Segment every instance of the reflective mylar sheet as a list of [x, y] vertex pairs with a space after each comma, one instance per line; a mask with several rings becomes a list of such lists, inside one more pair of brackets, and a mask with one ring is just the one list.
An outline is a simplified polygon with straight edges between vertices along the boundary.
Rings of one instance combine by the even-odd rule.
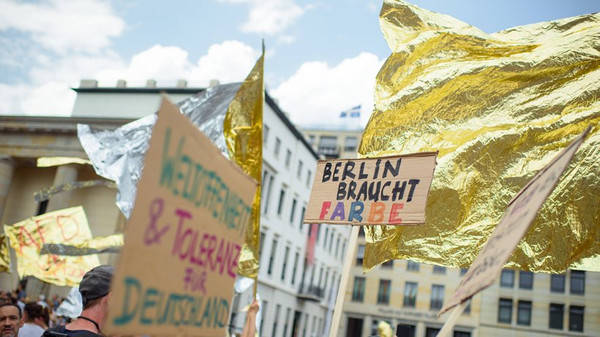
[[428, 201], [426, 225], [417, 227], [374, 226], [365, 228], [367, 242], [363, 267], [365, 272], [388, 259], [404, 259], [453, 267], [468, 267], [500, 219], [507, 204], [529, 179], [590, 124], [594, 128], [508, 262], [507, 267], [540, 272], [562, 272], [568, 267], [600, 272], [600, 137], [598, 130], [600, 109], [600, 13], [512, 28], [491, 35], [448, 16], [434, 13], [400, 1], [385, 1], [380, 16], [382, 30], [392, 52], [377, 76], [374, 112], [364, 132], [359, 152], [362, 157], [368, 157], [439, 150], [438, 163]]
[[241, 86], [234, 99], [229, 106], [224, 123], [224, 132], [230, 156], [243, 170], [247, 174], [259, 183], [255, 193], [252, 209], [252, 222], [246, 231], [246, 235], [238, 263], [238, 274], [250, 278], [256, 279], [259, 267], [260, 209], [262, 158], [262, 149], [263, 139], [262, 135], [264, 91], [263, 75], [264, 69], [264, 45], [263, 53]]
[[10, 273], [11, 271], [11, 262], [9, 250], [8, 245], [8, 239], [6, 235], [4, 234], [0, 234], [0, 272]]
[[[128, 219], [133, 208], [137, 184], [139, 180], [152, 129], [156, 121], [156, 114], [151, 114], [114, 130], [106, 130], [83, 124], [78, 124], [78, 137], [83, 148], [90, 159], [97, 174], [116, 182], [118, 186], [117, 205]], [[181, 111], [228, 157], [223, 130], [223, 122], [229, 105], [240, 87], [240, 83], [233, 83], [209, 88], [179, 103]]]

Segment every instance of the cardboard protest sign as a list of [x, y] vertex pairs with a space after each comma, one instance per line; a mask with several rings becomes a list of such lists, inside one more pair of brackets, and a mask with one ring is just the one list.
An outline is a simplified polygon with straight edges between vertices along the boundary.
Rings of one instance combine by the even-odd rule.
[[451, 298], [440, 311], [441, 314], [471, 297], [489, 286], [498, 278], [504, 265], [527, 231], [545, 200], [550, 195], [559, 179], [589, 131], [589, 127], [538, 173], [532, 179], [510, 202], [501, 220], [469, 269]]
[[100, 264], [99, 260], [97, 255], [79, 256], [62, 256], [51, 254], [39, 254], [44, 244], [53, 243], [76, 244], [92, 238], [91, 233], [84, 210], [81, 206], [77, 206], [48, 213], [27, 219], [11, 226], [4, 225], [4, 231], [9, 238], [10, 246], [14, 249], [17, 260], [17, 269], [20, 277], [32, 276], [49, 283], [62, 286], [77, 286], [85, 273], [90, 269]]
[[318, 162], [311, 195], [303, 223], [321, 223], [367, 225], [381, 224], [398, 225], [412, 225], [425, 223], [425, 210], [427, 197], [433, 178], [437, 152], [425, 152], [414, 154], [378, 158], [358, 159], [322, 160]]
[[220, 150], [179, 112], [179, 108], [164, 99], [152, 134], [137, 192], [136, 202], [125, 232], [125, 241], [112, 285], [112, 292], [106, 330], [111, 333], [124, 335], [147, 334], [162, 336], [224, 336], [228, 321], [239, 256], [247, 225], [251, 218], [252, 203], [257, 184], [221, 154]]

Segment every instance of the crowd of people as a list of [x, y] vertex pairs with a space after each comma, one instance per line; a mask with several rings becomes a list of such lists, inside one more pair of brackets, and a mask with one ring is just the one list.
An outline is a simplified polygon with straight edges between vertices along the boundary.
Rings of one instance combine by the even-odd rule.
[[51, 301], [47, 302], [44, 295], [40, 295], [37, 301], [28, 300], [24, 291], [19, 290], [14, 292], [0, 291], [0, 337], [102, 337], [101, 328], [106, 317], [110, 284], [114, 269], [110, 266], [104, 265], [93, 268], [84, 275], [79, 286], [83, 306], [80, 315], [72, 321], [68, 317], [58, 316], [55, 313], [63, 299], [59, 299], [57, 295], [52, 297]]
[[[14, 291], [0, 291], [0, 307], [8, 304], [19, 308], [21, 318], [24, 323], [22, 327], [18, 330], [18, 337], [38, 337], [42, 336], [45, 330], [54, 326], [67, 323], [69, 318], [55, 315], [55, 311], [64, 299], [54, 295], [48, 302], [43, 294], [38, 296], [37, 300], [32, 300], [26, 296], [25, 292], [19, 288]], [[12, 337], [5, 334], [5, 325], [6, 317], [0, 317], [3, 318], [0, 322], [2, 330], [1, 337]], [[6, 327], [7, 332], [12, 329]]]

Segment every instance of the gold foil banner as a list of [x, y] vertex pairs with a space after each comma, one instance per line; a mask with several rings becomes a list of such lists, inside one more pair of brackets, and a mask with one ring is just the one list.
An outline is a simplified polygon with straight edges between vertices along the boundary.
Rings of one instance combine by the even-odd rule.
[[77, 286], [85, 272], [99, 264], [99, 260], [97, 255], [70, 257], [50, 254], [40, 255], [40, 250], [45, 243], [75, 244], [93, 238], [82, 206], [77, 206], [44, 214], [39, 216], [33, 217], [10, 226], [5, 225], [4, 230], [10, 241], [10, 245], [15, 252], [17, 259], [17, 269], [20, 277], [32, 276], [49, 283], [62, 286]]
[[71, 191], [75, 189], [87, 187], [98, 186], [104, 186], [115, 189], [117, 188], [117, 184], [115, 182], [106, 180], [92, 180], [88, 181], [83, 181], [71, 182], [64, 184], [44, 189], [34, 193], [34, 198], [36, 202], [39, 202], [47, 200], [53, 195], [58, 193]]
[[559, 273], [570, 267], [600, 272], [600, 215], [596, 210], [600, 209], [600, 137], [597, 126], [600, 119], [600, 14], [593, 14], [513, 28], [490, 35], [451, 17], [434, 13], [400, 1], [385, 1], [380, 16], [381, 29], [393, 52], [377, 74], [374, 111], [364, 132], [359, 151], [360, 156], [369, 157], [439, 150], [438, 164], [428, 202], [425, 226], [405, 228], [378, 226], [364, 228], [367, 241], [363, 267], [365, 272], [388, 259], [404, 259], [453, 267], [469, 267], [495, 227], [512, 196], [563, 148], [589, 125], [593, 126], [592, 131], [507, 264], [512, 269]]
[[0, 234], [0, 272], [10, 273], [11, 271], [11, 263], [10, 254], [8, 246], [8, 239], [6, 235], [4, 234]]
[[264, 67], [264, 43], [263, 45], [262, 54], [240, 88], [233, 100], [230, 104], [224, 122], [224, 135], [231, 160], [238, 164], [241, 168], [259, 184], [254, 197], [251, 225], [246, 229], [246, 236], [238, 264], [238, 275], [256, 279], [259, 266], [260, 210], [262, 155], [262, 136], [264, 89], [263, 77]]
[[53, 243], [47, 243], [42, 246], [40, 253], [40, 255], [47, 254], [51, 254], [67, 256], [76, 256], [91, 255], [103, 253], [119, 253], [123, 244], [123, 234], [114, 234], [114, 235], [103, 237], [97, 237], [78, 243], [71, 244]]
[[37, 160], [37, 167], [48, 167], [65, 165], [70, 164], [77, 164], [92, 165], [91, 161], [85, 159], [74, 157], [38, 157]]

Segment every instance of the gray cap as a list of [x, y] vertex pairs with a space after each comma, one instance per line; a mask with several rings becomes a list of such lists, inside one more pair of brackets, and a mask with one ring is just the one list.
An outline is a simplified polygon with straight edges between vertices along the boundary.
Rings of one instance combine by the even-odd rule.
[[80, 283], [79, 287], [84, 307], [87, 302], [107, 295], [110, 290], [110, 285], [114, 271], [114, 267], [107, 265], [101, 265], [93, 268], [84, 275]]

